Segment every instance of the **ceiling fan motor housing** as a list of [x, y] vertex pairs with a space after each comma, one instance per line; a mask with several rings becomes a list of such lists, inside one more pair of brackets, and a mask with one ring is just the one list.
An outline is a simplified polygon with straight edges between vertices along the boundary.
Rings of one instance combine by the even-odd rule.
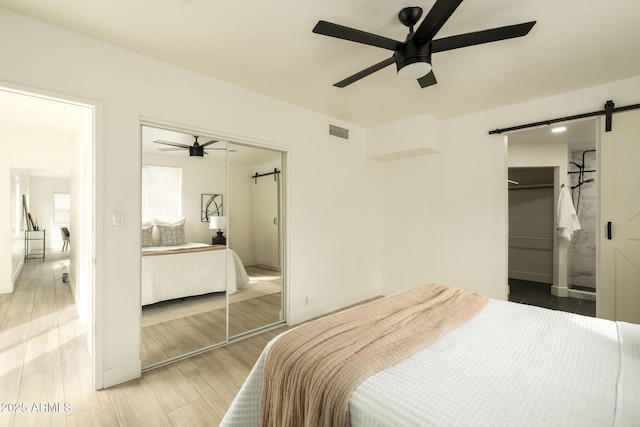
[[397, 70], [398, 72], [407, 65], [419, 62], [423, 62], [431, 64], [431, 41], [427, 42], [413, 40], [409, 40], [396, 50], [394, 54]]
[[191, 157], [203, 157], [204, 155], [204, 147], [197, 144], [197, 141], [194, 146], [190, 146], [189, 148], [189, 152]]

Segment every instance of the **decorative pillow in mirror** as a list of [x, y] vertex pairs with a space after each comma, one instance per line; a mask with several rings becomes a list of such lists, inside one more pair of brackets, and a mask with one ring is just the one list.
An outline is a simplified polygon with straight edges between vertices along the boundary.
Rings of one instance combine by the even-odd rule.
[[186, 244], [186, 241], [184, 229], [184, 224], [179, 225], [157, 225], [158, 232], [160, 241], [160, 246], [175, 246], [179, 245]]
[[144, 247], [150, 247], [155, 246], [153, 239], [153, 225], [148, 225], [146, 226], [143, 224], [141, 232], [141, 246]]

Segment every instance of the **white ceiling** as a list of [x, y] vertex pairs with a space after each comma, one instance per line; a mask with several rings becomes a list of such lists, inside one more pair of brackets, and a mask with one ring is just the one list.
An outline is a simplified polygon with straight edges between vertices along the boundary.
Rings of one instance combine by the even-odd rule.
[[[321, 19], [404, 41], [407, 29], [397, 21], [397, 13], [408, 3], [388, 0], [329, 0], [321, 1], [281, 0], [277, 1], [215, 0], [0, 0], [1, 7], [206, 75], [352, 123], [367, 127], [424, 113], [441, 118], [448, 118], [640, 75], [640, 56], [638, 52], [640, 37], [640, 0], [465, 0], [435, 38], [535, 20], [537, 24], [526, 37], [434, 54], [433, 65], [439, 84], [423, 89], [416, 82], [397, 79], [393, 65], [343, 89], [335, 88], [332, 84], [390, 56], [390, 51], [314, 34], [311, 29]], [[417, 3], [428, 12], [435, 0], [422, 0]]]
[[[2, 142], [5, 150], [24, 150], [28, 153], [34, 154], [39, 150], [32, 145], [24, 145], [22, 141], [31, 140], [55, 147], [60, 150], [69, 150], [73, 142], [88, 131], [87, 126], [91, 126], [91, 111], [85, 107], [51, 100], [45, 97], [35, 96], [16, 91], [0, 90], [0, 130], [5, 137]], [[29, 169], [29, 175], [46, 178], [70, 178], [70, 171], [56, 168], [51, 170]], [[15, 137], [20, 143], [13, 142]]]
[[86, 123], [88, 112], [86, 108], [61, 102], [59, 100], [53, 101], [43, 97], [5, 90], [0, 90], [0, 129], [7, 134], [28, 132], [33, 138], [44, 139], [54, 143], [60, 141], [74, 141], [83, 130], [81, 124]]
[[[509, 144], [533, 144], [556, 143], [566, 143], [572, 151], [584, 149], [595, 149], [596, 145], [597, 129], [596, 125], [597, 119], [586, 119], [563, 123], [558, 123], [548, 126], [544, 126], [508, 133], [507, 132]], [[566, 131], [554, 134], [551, 130], [557, 127], [566, 127]]]

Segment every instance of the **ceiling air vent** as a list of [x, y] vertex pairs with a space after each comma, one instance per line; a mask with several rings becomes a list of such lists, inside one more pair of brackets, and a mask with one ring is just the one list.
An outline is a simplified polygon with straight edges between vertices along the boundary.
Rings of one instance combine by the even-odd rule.
[[349, 130], [344, 128], [329, 124], [329, 133], [330, 135], [346, 139], [349, 139]]

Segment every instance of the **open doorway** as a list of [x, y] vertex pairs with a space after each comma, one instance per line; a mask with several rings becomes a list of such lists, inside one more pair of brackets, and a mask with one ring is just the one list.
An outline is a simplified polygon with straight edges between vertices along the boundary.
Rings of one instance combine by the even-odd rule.
[[[596, 232], [597, 184], [595, 163], [597, 131], [596, 120], [592, 119], [558, 125], [555, 132], [552, 127], [541, 127], [508, 134], [509, 220], [509, 250], [508, 259], [510, 300], [560, 310], [595, 316], [596, 292], [596, 251], [595, 236]], [[556, 229], [560, 194], [566, 192], [582, 228], [573, 233], [570, 240], [560, 237]]]
[[[0, 159], [0, 167], [10, 178], [10, 184], [0, 189], [0, 199], [11, 207], [0, 212], [0, 228], [7, 230], [1, 235], [10, 236], [10, 240], [0, 244], [0, 293], [11, 295], [19, 294], [20, 276], [30, 276], [24, 292], [33, 292], [32, 309], [56, 313], [67, 307], [59, 301], [61, 295], [68, 294], [68, 304], [84, 327], [64, 343], [58, 335], [58, 342], [48, 343], [46, 355], [55, 354], [56, 349], [69, 342], [82, 343], [82, 350], [89, 353], [90, 368], [80, 374], [87, 379], [87, 387], [100, 388], [96, 383], [95, 343], [92, 336], [94, 315], [93, 311], [95, 238], [95, 209], [94, 126], [95, 106], [33, 90], [6, 86], [0, 88], [0, 142], [7, 154]], [[33, 257], [31, 243], [38, 245], [39, 257]], [[69, 230], [69, 239], [64, 245], [63, 228]], [[33, 271], [52, 272], [33, 276]], [[16, 297], [15, 306], [19, 305], [20, 299]]]

